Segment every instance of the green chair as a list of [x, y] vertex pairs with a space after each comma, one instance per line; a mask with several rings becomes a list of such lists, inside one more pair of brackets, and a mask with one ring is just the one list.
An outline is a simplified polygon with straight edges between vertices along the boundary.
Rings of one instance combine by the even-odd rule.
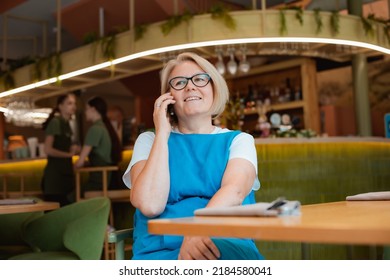
[[22, 232], [23, 239], [30, 245], [34, 252], [22, 254], [9, 258], [15, 260], [74, 260], [78, 259], [89, 260], [98, 260], [101, 258], [108, 220], [110, 208], [110, 200], [104, 197], [100, 197], [74, 203], [50, 212], [32, 221], [25, 226]]
[[390, 260], [390, 246], [384, 246], [383, 251], [383, 259], [386, 260]]
[[7, 259], [15, 255], [30, 252], [32, 251], [30, 247], [22, 238], [21, 234], [22, 226], [30, 221], [43, 215], [43, 212], [33, 212], [31, 213], [0, 214], [0, 219], [0, 259]]
[[124, 230], [119, 230], [111, 232], [108, 235], [108, 240], [107, 238], [108, 243], [116, 245], [115, 246], [115, 259], [118, 260], [124, 260], [125, 258], [125, 241], [128, 239], [132, 239], [133, 235], [133, 229], [122, 229]]

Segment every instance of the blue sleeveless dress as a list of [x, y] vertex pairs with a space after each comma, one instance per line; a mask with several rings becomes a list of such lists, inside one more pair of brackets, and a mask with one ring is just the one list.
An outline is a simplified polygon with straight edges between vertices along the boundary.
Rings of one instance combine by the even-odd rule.
[[[166, 208], [162, 214], [152, 219], [186, 217], [193, 216], [194, 210], [205, 207], [214, 194], [219, 190], [224, 172], [228, 163], [230, 146], [235, 136], [239, 134], [239, 130], [216, 134], [185, 134], [171, 133], [168, 141], [169, 153], [170, 185], [170, 191]], [[182, 236], [170, 236], [152, 235], [147, 233], [147, 223], [150, 218], [146, 217], [137, 209], [134, 216], [133, 253], [133, 259], [150, 260], [154, 259], [167, 260], [177, 260], [183, 238]], [[249, 259], [263, 259], [252, 240], [248, 239], [226, 238], [212, 238], [214, 242], [220, 251], [221, 255], [220, 259], [228, 260]], [[255, 203], [253, 190], [244, 200], [243, 204]]]

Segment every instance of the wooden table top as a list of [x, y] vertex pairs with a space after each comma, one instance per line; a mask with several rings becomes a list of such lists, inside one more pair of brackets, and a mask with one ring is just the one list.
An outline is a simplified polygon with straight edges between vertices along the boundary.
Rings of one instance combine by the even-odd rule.
[[0, 214], [4, 214], [23, 213], [30, 212], [45, 211], [54, 210], [60, 207], [59, 203], [55, 202], [45, 202], [41, 201], [43, 202], [39, 202], [32, 204], [27, 204], [7, 205], [0, 205]]
[[158, 219], [149, 221], [148, 228], [150, 234], [193, 235], [250, 238], [261, 240], [318, 243], [364, 244], [371, 245], [379, 245], [390, 244], [390, 201], [342, 201], [301, 206], [301, 216], [267, 217], [214, 217], [199, 216], [187, 218], [167, 219]]

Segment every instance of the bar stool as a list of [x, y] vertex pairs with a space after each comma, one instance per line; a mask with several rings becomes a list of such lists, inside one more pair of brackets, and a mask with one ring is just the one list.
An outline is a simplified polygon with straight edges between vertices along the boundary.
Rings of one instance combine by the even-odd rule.
[[[87, 167], [79, 168], [75, 170], [76, 185], [76, 201], [97, 197], [108, 197], [111, 201], [111, 207], [109, 217], [109, 221], [110, 225], [114, 225], [113, 203], [124, 202], [130, 203], [130, 189], [116, 190], [108, 190], [108, 172], [116, 171], [120, 170], [118, 166], [100, 166], [98, 167]], [[102, 190], [85, 191], [82, 196], [81, 187], [81, 173], [89, 173], [92, 172], [102, 172]], [[104, 248], [105, 259], [114, 259], [115, 248], [112, 248], [113, 244], [109, 244], [106, 237], [105, 241]]]
[[[5, 198], [16, 197], [22, 197], [26, 195], [27, 195], [27, 193], [25, 190], [25, 178], [30, 177], [34, 174], [26, 172], [18, 173], [13, 172], [9, 172], [7, 173], [2, 174], [2, 188], [1, 195], [5, 200]], [[18, 185], [19, 190], [17, 191], [10, 191], [9, 188], [9, 180], [7, 180], [11, 178], [15, 178], [19, 179], [19, 187]], [[41, 194], [40, 190], [35, 192], [28, 192], [28, 196], [29, 195], [39, 195]]]

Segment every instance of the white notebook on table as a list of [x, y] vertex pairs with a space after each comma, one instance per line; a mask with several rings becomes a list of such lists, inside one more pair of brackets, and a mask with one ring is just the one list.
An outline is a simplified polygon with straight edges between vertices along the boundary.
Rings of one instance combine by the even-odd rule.
[[278, 200], [270, 203], [262, 202], [253, 204], [234, 206], [219, 207], [205, 208], [198, 209], [193, 213], [197, 216], [269, 216], [294, 215], [300, 215], [300, 202], [298, 201]]

